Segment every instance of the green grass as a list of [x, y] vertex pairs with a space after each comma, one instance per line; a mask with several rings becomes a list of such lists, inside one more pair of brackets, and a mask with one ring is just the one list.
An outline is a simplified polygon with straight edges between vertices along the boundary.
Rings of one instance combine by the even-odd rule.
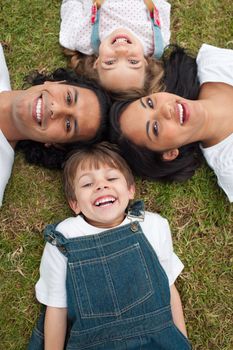
[[[190, 181], [184, 184], [165, 185], [137, 179], [137, 196], [145, 199], [147, 210], [156, 211], [168, 218], [172, 229], [175, 249], [186, 267], [178, 281], [178, 287], [181, 293], [189, 336], [193, 344], [193, 350], [233, 350], [232, 299], [232, 246], [233, 206], [229, 204], [224, 194], [217, 186], [215, 177], [208, 167], [203, 166]], [[42, 235], [43, 227], [48, 223], [61, 220], [72, 214], [66, 204], [61, 186], [60, 172], [51, 171], [26, 164], [21, 155], [17, 154], [12, 177], [6, 190], [3, 206], [0, 211], [0, 232], [1, 236], [0, 249], [0, 291], [1, 303], [0, 324], [1, 334], [0, 349], [15, 350], [24, 350], [39, 311], [34, 295], [34, 287], [39, 273], [38, 269], [44, 242]], [[0, 40], [6, 44], [5, 52], [9, 67], [13, 88], [20, 88], [23, 82], [23, 78], [31, 69], [50, 70], [67, 64], [58, 44], [60, 1], [5, 0], [0, 3]], [[172, 5], [172, 40], [191, 49], [195, 54], [203, 42], [225, 47], [233, 48], [233, 0], [196, 0], [173, 0]]]

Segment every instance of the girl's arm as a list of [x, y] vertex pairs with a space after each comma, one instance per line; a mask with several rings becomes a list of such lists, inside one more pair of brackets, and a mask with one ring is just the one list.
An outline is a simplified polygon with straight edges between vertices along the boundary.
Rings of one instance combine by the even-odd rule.
[[170, 287], [171, 301], [171, 310], [172, 312], [173, 320], [178, 329], [187, 337], [187, 333], [185, 324], [183, 311], [180, 297], [178, 292], [174, 284], [173, 283]]
[[67, 308], [61, 308], [51, 307], [47, 306], [46, 310], [45, 321], [44, 329], [45, 339], [45, 350], [63, 350], [64, 348], [65, 339], [67, 326]]

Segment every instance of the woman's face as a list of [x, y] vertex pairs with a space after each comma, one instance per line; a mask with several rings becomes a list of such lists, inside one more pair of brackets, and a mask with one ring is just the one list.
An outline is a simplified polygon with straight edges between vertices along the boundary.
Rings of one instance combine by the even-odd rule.
[[199, 141], [203, 124], [204, 111], [200, 101], [195, 101], [187, 100], [173, 94], [163, 92], [159, 93], [155, 93], [149, 96], [143, 97], [132, 103], [126, 108], [120, 117], [120, 127], [123, 134], [125, 136], [134, 143], [140, 146], [143, 146], [151, 150], [161, 152], [175, 149], [195, 141]]
[[22, 135], [21, 139], [28, 139], [45, 143], [66, 143], [84, 140], [88, 140], [94, 137], [100, 125], [100, 107], [98, 99], [94, 92], [88, 89], [76, 86], [64, 84], [57, 82], [45, 82], [45, 84], [33, 86], [26, 90], [18, 92], [13, 100], [12, 107], [12, 114], [13, 120], [18, 132]]

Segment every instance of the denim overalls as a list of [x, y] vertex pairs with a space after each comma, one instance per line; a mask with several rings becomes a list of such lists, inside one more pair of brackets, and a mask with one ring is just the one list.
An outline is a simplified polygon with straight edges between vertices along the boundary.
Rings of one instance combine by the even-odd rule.
[[[130, 212], [131, 217], [138, 217], [139, 221], [133, 221], [129, 224], [108, 230], [98, 234], [68, 239], [56, 230], [56, 225], [49, 225], [45, 230], [45, 239], [55, 246], [68, 258], [66, 287], [67, 285], [68, 321], [69, 327], [65, 349], [74, 350], [88, 349], [93, 350], [111, 350], [115, 349], [124, 350], [135, 349], [168, 350], [181, 350], [192, 349], [187, 339], [175, 326], [172, 319], [170, 303], [170, 291], [167, 277], [159, 262], [156, 254], [143, 233], [139, 223], [143, 215], [141, 202], [137, 202]], [[43, 350], [43, 330], [44, 314], [42, 314], [30, 341], [29, 350]]]

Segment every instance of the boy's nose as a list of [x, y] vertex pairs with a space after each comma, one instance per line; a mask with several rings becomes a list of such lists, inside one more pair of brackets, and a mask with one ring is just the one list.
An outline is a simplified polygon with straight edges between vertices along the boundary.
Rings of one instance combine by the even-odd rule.
[[105, 181], [101, 181], [97, 184], [96, 189], [98, 191], [109, 188], [109, 186], [107, 182]]

